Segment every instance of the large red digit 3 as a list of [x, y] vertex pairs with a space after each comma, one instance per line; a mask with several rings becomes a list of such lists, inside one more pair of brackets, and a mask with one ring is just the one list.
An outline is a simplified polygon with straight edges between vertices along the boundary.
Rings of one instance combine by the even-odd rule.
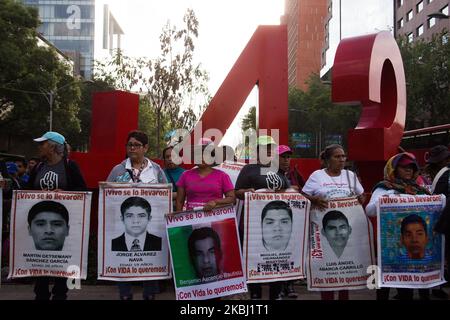
[[348, 131], [348, 148], [349, 158], [357, 162], [366, 190], [371, 188], [382, 176], [382, 167], [387, 159], [397, 152], [404, 131], [406, 112], [406, 87], [403, 63], [399, 49], [392, 35], [386, 31], [375, 34], [345, 39], [340, 42], [336, 54], [332, 74], [332, 100], [336, 103], [361, 103], [362, 111], [357, 127]]

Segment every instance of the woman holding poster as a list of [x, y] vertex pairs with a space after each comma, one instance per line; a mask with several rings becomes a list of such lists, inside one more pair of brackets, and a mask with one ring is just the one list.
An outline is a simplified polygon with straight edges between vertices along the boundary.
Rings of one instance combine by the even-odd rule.
[[[360, 203], [364, 202], [363, 195], [364, 190], [354, 172], [344, 169], [346, 160], [346, 155], [342, 146], [335, 144], [326, 147], [321, 154], [321, 159], [325, 165], [324, 169], [317, 170], [313, 172], [305, 184], [302, 190], [303, 194], [311, 201], [312, 205], [324, 210], [328, 207], [328, 200], [332, 199], [353, 197], [357, 196]], [[334, 291], [322, 291], [321, 296], [322, 300], [334, 300]], [[340, 290], [338, 296], [338, 300], [348, 300], [349, 295], [347, 290]]]
[[[33, 170], [30, 174], [27, 189], [32, 190], [40, 190], [57, 191], [61, 190], [74, 191], [84, 191], [88, 189], [77, 164], [73, 161], [67, 158], [67, 145], [64, 136], [56, 132], [47, 132], [41, 137], [33, 140], [38, 143], [39, 156], [43, 161], [35, 166]], [[67, 300], [67, 278], [38, 277], [36, 280], [34, 291], [36, 295], [36, 300], [49, 300], [51, 295], [49, 288], [49, 283], [52, 278], [54, 282], [54, 286], [52, 290], [53, 300]], [[48, 214], [48, 208], [45, 213]], [[57, 249], [48, 249], [52, 251]]]
[[[373, 190], [370, 201], [366, 208], [366, 214], [369, 216], [377, 216], [377, 203], [382, 196], [392, 194], [400, 194], [419, 195], [430, 194], [427, 189], [418, 185], [416, 181], [419, 174], [419, 167], [413, 154], [404, 152], [396, 155], [390, 158], [387, 162], [384, 169], [384, 180], [376, 184]], [[413, 289], [398, 288], [398, 295], [400, 300], [412, 300], [413, 296]], [[377, 290], [377, 300], [388, 300], [390, 289], [388, 286]], [[429, 300], [429, 289], [419, 289], [419, 295], [421, 300]], [[404, 230], [407, 230], [408, 224], [413, 224], [418, 225], [422, 222], [418, 216], [415, 223], [408, 223], [408, 221], [402, 222], [402, 235]]]
[[[234, 187], [228, 174], [222, 171], [213, 168], [214, 160], [214, 144], [210, 139], [202, 138], [198, 145], [194, 146], [194, 151], [198, 156], [193, 158], [202, 161], [197, 166], [190, 170], [183, 172], [177, 183], [178, 191], [177, 190], [176, 211], [182, 211], [185, 205], [186, 210], [191, 210], [202, 206], [204, 210], [210, 210], [219, 205], [226, 205], [235, 203]], [[206, 159], [205, 153], [210, 152], [210, 159]]]
[[[148, 136], [142, 131], [135, 130], [130, 132], [127, 137], [126, 150], [128, 158], [121, 163], [115, 166], [110, 173], [107, 179], [108, 182], [125, 182], [157, 184], [158, 183], [167, 183], [166, 177], [160, 166], [146, 157], [145, 155], [149, 148], [148, 141]], [[143, 284], [144, 288], [143, 293], [144, 300], [153, 300], [155, 295], [159, 290], [157, 281], [144, 281]], [[133, 300], [132, 290], [132, 286], [130, 282], [118, 282], [120, 300]]]

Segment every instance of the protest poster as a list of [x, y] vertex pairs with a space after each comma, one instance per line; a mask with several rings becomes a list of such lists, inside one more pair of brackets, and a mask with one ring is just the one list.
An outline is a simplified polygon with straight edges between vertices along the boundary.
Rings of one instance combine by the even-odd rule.
[[238, 236], [234, 206], [227, 206], [206, 211], [188, 211], [166, 216], [167, 232], [172, 260], [176, 296], [176, 300], [202, 300], [221, 297], [248, 291], [242, 267], [242, 258]]
[[171, 185], [167, 184], [101, 183], [99, 195], [98, 270], [98, 279], [118, 281], [133, 281], [167, 279], [171, 277], [169, 250], [166, 236], [164, 215], [172, 211], [172, 192]]
[[307, 267], [308, 290], [315, 291], [325, 291], [359, 289], [367, 288], [367, 280], [369, 276], [367, 272], [368, 267], [374, 264], [373, 232], [371, 224], [357, 198], [342, 198], [329, 200], [327, 209], [323, 211], [318, 209], [311, 209], [310, 214], [309, 247]]
[[92, 192], [52, 191], [14, 191], [12, 201], [10, 237], [10, 270], [8, 278], [32, 277], [48, 276], [53, 277], [61, 277], [77, 279], [86, 279], [91, 200]]
[[257, 283], [292, 280], [305, 278], [304, 258], [307, 250], [307, 233], [310, 203], [305, 197], [298, 193], [285, 193], [257, 192], [245, 194], [245, 208], [246, 212], [244, 224], [244, 254], [245, 270], [248, 283]]
[[381, 197], [377, 205], [378, 227], [378, 264], [379, 268], [378, 275], [378, 283], [380, 287], [419, 288], [430, 288], [444, 283], [444, 240], [442, 235], [434, 232], [434, 227], [440, 216], [446, 197], [442, 195], [390, 195]]
[[224, 172], [228, 174], [234, 186], [235, 186], [238, 176], [241, 170], [245, 165], [245, 163], [226, 161], [221, 164], [215, 167], [215, 168]]

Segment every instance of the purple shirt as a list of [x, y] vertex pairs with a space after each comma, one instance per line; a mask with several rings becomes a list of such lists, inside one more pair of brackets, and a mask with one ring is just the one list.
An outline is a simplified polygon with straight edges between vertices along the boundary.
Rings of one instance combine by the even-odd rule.
[[211, 173], [204, 177], [200, 176], [197, 168], [196, 168], [183, 172], [176, 186], [185, 188], [186, 198], [186, 211], [203, 205], [210, 201], [223, 198], [224, 194], [235, 189], [228, 174], [220, 170], [214, 169]]

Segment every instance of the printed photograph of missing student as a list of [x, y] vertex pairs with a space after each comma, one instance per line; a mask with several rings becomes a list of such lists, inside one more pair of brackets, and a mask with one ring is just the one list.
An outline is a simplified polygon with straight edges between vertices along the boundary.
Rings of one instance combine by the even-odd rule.
[[60, 203], [53, 201], [41, 201], [32, 206], [28, 213], [28, 218], [27, 216], [29, 234], [32, 238], [34, 243], [34, 248], [38, 250], [63, 251], [65, 239], [69, 234], [69, 213], [65, 206]]
[[381, 264], [382, 272], [429, 272], [439, 270], [441, 265], [442, 246], [443, 244], [441, 235], [433, 232], [433, 227], [438, 219], [440, 214], [430, 214], [427, 212], [408, 212], [403, 213], [394, 211], [385, 213], [381, 216], [380, 224], [381, 256]]
[[216, 281], [217, 276], [221, 274], [222, 266], [221, 267], [222, 259], [222, 254], [221, 241], [219, 236], [215, 230], [209, 227], [201, 227], [203, 228], [194, 229], [188, 239], [188, 245], [189, 255], [197, 277], [203, 280], [202, 282]]
[[352, 232], [352, 228], [351, 227], [346, 216], [340, 211], [332, 210], [325, 214], [322, 220], [322, 234], [327, 240], [331, 248], [335, 254], [338, 259], [342, 256], [347, 245], [347, 243]]
[[285, 251], [290, 241], [292, 230], [292, 210], [286, 202], [276, 200], [278, 201], [272, 201], [265, 205], [261, 213], [261, 219], [262, 241], [264, 248], [268, 251]]
[[129, 197], [122, 203], [120, 208], [121, 214], [121, 221], [123, 222], [125, 231], [122, 235], [114, 239], [112, 239], [111, 244], [112, 251], [161, 251], [162, 238], [152, 234], [147, 231], [147, 228], [152, 218], [151, 213], [152, 208], [148, 201], [141, 197]]

